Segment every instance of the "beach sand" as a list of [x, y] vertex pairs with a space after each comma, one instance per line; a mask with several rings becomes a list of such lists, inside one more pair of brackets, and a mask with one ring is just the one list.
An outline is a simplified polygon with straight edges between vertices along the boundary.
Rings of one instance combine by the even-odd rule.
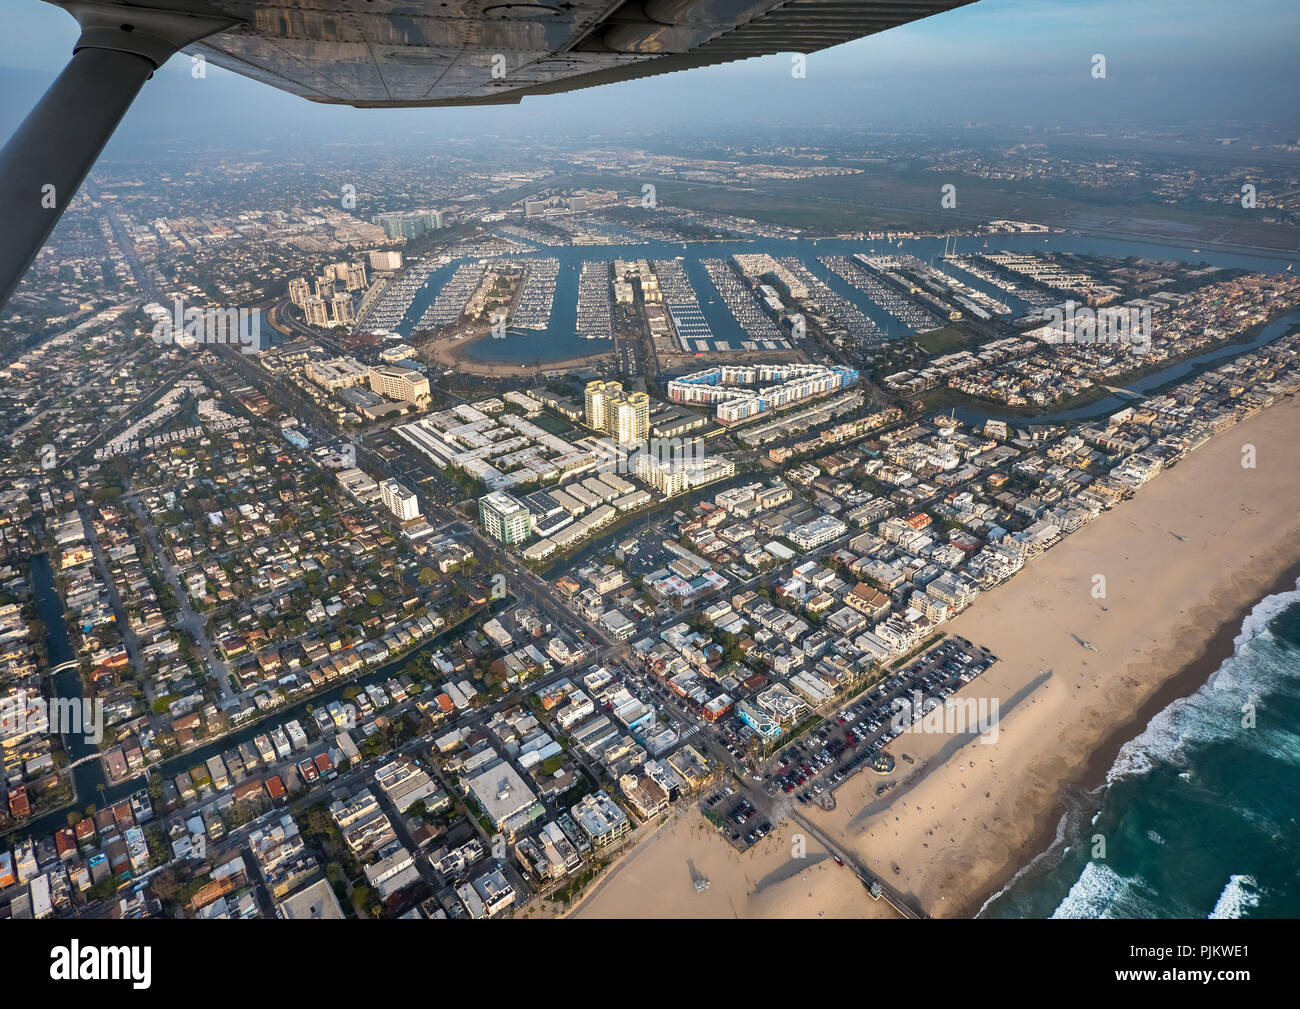
[[[1290, 398], [1221, 434], [1121, 504], [1037, 559], [943, 628], [989, 648], [1001, 660], [956, 696], [998, 698], [1001, 718], [996, 742], [940, 735], [903, 735], [889, 747], [899, 759], [894, 790], [876, 798], [877, 775], [859, 774], [837, 790], [837, 809], [809, 813], [840, 842], [935, 917], [973, 914], [1027, 862], [1047, 847], [1064, 812], [1063, 798], [1072, 785], [1100, 785], [1120, 746], [1171, 700], [1195, 692], [1228, 654], [1245, 614], [1267, 593], [1293, 588], [1300, 555], [1300, 400]], [[1243, 444], [1255, 446], [1257, 468], [1242, 468]], [[1105, 576], [1106, 598], [1094, 598], [1094, 575]], [[1096, 645], [1096, 653], [1083, 648], [1073, 635]]]
[[[1001, 660], [956, 696], [999, 698], [998, 741], [986, 744], [966, 737], [908, 735], [893, 741], [898, 786], [878, 799], [874, 789], [886, 778], [863, 771], [836, 791], [837, 809], [806, 812], [833, 838], [934, 916], [971, 915], [1022, 866], [1048, 846], [1063, 813], [1063, 797], [1074, 784], [1099, 785], [1121, 746], [1166, 704], [1198, 689], [1229, 653], [1244, 616], [1263, 595], [1293, 587], [1300, 570], [1300, 400], [1286, 400], [1217, 437], [1021, 571], [943, 629], [989, 647]], [[784, 822], [752, 851], [739, 854], [690, 806], [647, 833], [586, 892], [571, 914], [580, 917], [898, 917], [886, 903], [871, 900], [849, 869], [838, 866], [810, 836], [804, 860], [790, 857], [795, 825]], [[1242, 468], [1242, 445], [1255, 445], [1257, 468]], [[691, 867], [710, 879], [708, 891], [695, 893]], [[1106, 598], [1092, 597], [1097, 573], [1106, 577]], [[1097, 653], [1084, 649], [1072, 635], [1095, 644]]]
[[[748, 852], [740, 853], [704, 819], [694, 803], [639, 844], [587, 891], [569, 916], [584, 918], [769, 918], [820, 917], [833, 918], [898, 917], [886, 902], [873, 900], [849, 868], [839, 866], [813, 838], [807, 836], [803, 858], [792, 857], [798, 828], [785, 822]], [[710, 880], [707, 890], [696, 893], [693, 880], [698, 872]]]

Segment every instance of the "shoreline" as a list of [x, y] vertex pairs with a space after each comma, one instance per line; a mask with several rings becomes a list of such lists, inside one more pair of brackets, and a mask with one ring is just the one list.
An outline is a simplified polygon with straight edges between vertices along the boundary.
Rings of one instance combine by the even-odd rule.
[[[1000, 661], [956, 696], [1001, 698], [1000, 738], [983, 744], [939, 734], [898, 737], [889, 748], [897, 758], [906, 750], [914, 766], [899, 765], [897, 787], [882, 798], [873, 792], [880, 778], [855, 775], [836, 789], [837, 810], [808, 814], [839, 845], [934, 917], [972, 917], [1019, 875], [1057, 847], [1057, 833], [1064, 824], [1068, 845], [1105, 796], [1106, 778], [1121, 749], [1173, 702], [1197, 693], [1231, 655], [1243, 622], [1261, 599], [1295, 590], [1300, 571], [1300, 468], [1296, 464], [1300, 399], [1285, 399], [1223, 432], [1138, 492], [1038, 558], [943, 628], [992, 649]], [[796, 866], [782, 849], [796, 827], [782, 819], [771, 844], [740, 856], [712, 832], [686, 824], [665, 825], [618, 861], [569, 913], [577, 917], [741, 917], [878, 916], [878, 908], [841, 888], [830, 864]], [[708, 895], [694, 894], [684, 883], [684, 868], [693, 858], [714, 881]], [[1239, 448], [1255, 442], [1263, 465], [1244, 478]], [[1102, 598], [1091, 595], [1097, 571], [1110, 582]], [[1098, 649], [1080, 647], [1090, 637]]]
[[[670, 829], [682, 819], [682, 809], [670, 808], [668, 816], [659, 818], [653, 828], [624, 847], [585, 891], [578, 895], [577, 902], [557, 912], [553, 912], [550, 917], [561, 919], [579, 915], [587, 905], [593, 902], [610, 884], [614, 883], [619, 872], [626, 864], [636, 858], [662, 837], [665, 829]], [[639, 828], [644, 831], [650, 825], [642, 822]]]
[[[1197, 693], [1235, 652], [1234, 642], [1249, 614], [1265, 598], [1296, 590], [1300, 574], [1300, 560], [1296, 560], [1261, 596], [1240, 606], [1237, 612], [1219, 626], [1199, 657], [1187, 663], [1159, 686], [1128, 721], [1116, 727], [1089, 755], [1080, 775], [1063, 783], [1063, 790], [1074, 788], [1089, 792], [1106, 788], [1108, 775], [1124, 745], [1141, 734], [1154, 717], [1174, 702]], [[1031, 840], [1027, 841], [1000, 872], [993, 874], [982, 892], [974, 892], [965, 904], [959, 905], [956, 917], [972, 918], [992, 899], [1006, 889], [1015, 877], [1054, 846], [1061, 819], [1070, 812], [1059, 801], [1051, 816]]]
[[[1246, 616], [1263, 597], [1294, 589], [1300, 570], [1300, 471], [1295, 462], [1300, 400], [1286, 399], [1227, 430], [1141, 490], [1025, 566], [1027, 570], [988, 592], [943, 629], [990, 649], [1000, 661], [954, 696], [1000, 699], [999, 733], [979, 740], [936, 733], [900, 736], [888, 747], [897, 759], [905, 752], [915, 765], [884, 798], [856, 776], [836, 789], [837, 811], [814, 814], [833, 839], [872, 865], [894, 868], [894, 885], [933, 916], [969, 916], [1054, 844], [1064, 814], [1072, 813], [1081, 787], [1103, 782], [1120, 749], [1174, 700], [1196, 693], [1228, 656]], [[1256, 443], [1265, 465], [1243, 471], [1240, 452], [1244, 443]], [[1092, 594], [1101, 575], [1106, 590]]]

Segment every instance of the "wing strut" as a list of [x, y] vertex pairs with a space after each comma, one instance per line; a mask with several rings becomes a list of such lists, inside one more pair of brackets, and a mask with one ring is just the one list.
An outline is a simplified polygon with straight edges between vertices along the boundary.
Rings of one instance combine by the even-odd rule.
[[[70, 62], [0, 151], [0, 207], [4, 208], [5, 235], [0, 245], [0, 308], [8, 300], [146, 80], [181, 47], [239, 22], [226, 15], [107, 4], [86, 0], [58, 0], [83, 26]], [[187, 1], [187, 8], [202, 7]]]

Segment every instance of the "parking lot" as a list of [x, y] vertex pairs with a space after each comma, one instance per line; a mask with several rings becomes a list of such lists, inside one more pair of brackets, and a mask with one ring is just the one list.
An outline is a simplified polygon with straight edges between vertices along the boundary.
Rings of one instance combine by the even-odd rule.
[[664, 547], [664, 540], [672, 537], [671, 518], [661, 517], [642, 526], [631, 539], [635, 541], [635, 546], [625, 553], [628, 574], [646, 576], [667, 566], [677, 556]]
[[742, 796], [729, 784], [702, 800], [701, 809], [706, 817], [720, 830], [732, 845], [742, 852], [769, 834], [773, 828], [771, 822], [757, 811], [752, 802]]
[[631, 378], [641, 377], [645, 372], [642, 347], [639, 340], [624, 337], [615, 339], [615, 349], [618, 366], [620, 373]]
[[777, 766], [764, 777], [764, 787], [770, 795], [790, 794], [803, 805], [817, 801], [827, 790], [831, 792], [866, 765], [886, 774], [893, 769], [892, 758], [882, 749], [907, 727], [898, 715], [903, 702], [911, 702], [917, 691], [927, 700], [941, 701], [989, 668], [998, 658], [963, 638], [950, 637], [902, 669], [891, 674], [850, 705], [829, 716], [819, 727], [784, 749], [777, 755]]

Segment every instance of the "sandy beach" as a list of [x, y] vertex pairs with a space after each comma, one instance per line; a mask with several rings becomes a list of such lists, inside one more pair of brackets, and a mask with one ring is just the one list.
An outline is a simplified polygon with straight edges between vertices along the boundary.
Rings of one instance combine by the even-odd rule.
[[[792, 857], [798, 828], [785, 822], [748, 852], [737, 852], [692, 804], [642, 842], [588, 890], [569, 916], [584, 918], [816, 918], [898, 917], [885, 901], [873, 901], [849, 868], [839, 866], [813, 838], [807, 836], [803, 858]], [[693, 880], [698, 872], [710, 881], [706, 891], [696, 892]]]
[[[897, 787], [878, 799], [875, 776], [858, 775], [839, 789], [835, 811], [810, 813], [841, 842], [936, 917], [972, 914], [1025, 863], [1048, 846], [1064, 811], [1063, 797], [1072, 785], [1100, 785], [1120, 746], [1166, 704], [1199, 688], [1229, 653], [1246, 612], [1268, 593], [1294, 587], [1300, 552], [1300, 400], [1286, 400], [1213, 439], [1138, 493], [1031, 563], [1010, 581], [983, 596], [944, 629], [990, 648], [1002, 660], [956, 696], [998, 698], [1002, 713], [996, 742], [938, 735], [905, 735], [894, 741], [890, 752], [914, 759], [898, 762]], [[1256, 446], [1257, 468], [1242, 468], [1243, 444]], [[1094, 598], [1095, 575], [1105, 576], [1105, 598]], [[1081, 646], [1079, 639], [1094, 643], [1096, 653]]]
[[[1300, 400], [1286, 400], [1214, 439], [1121, 504], [1031, 563], [1014, 578], [986, 595], [944, 629], [990, 648], [1001, 660], [956, 696], [998, 698], [1001, 718], [996, 743], [941, 735], [903, 735], [889, 749], [899, 758], [895, 788], [878, 799], [879, 776], [859, 773], [838, 789], [836, 810], [808, 812], [824, 830], [933, 916], [971, 915], [1016, 872], [1051, 843], [1071, 788], [1101, 784], [1120, 747], [1171, 701], [1196, 691], [1229, 653], [1244, 616], [1262, 596], [1293, 587], [1300, 570]], [[691, 807], [649, 835], [588, 890], [572, 914], [583, 917], [896, 917], [891, 908], [868, 897], [855, 878], [809, 837], [806, 860], [790, 857], [795, 826], [786, 822], [748, 854], [739, 854]], [[1242, 446], [1249, 442], [1257, 451], [1257, 468], [1242, 468]], [[703, 894], [692, 887], [692, 866], [712, 881]], [[1094, 575], [1106, 576], [1106, 598], [1093, 598]]]

